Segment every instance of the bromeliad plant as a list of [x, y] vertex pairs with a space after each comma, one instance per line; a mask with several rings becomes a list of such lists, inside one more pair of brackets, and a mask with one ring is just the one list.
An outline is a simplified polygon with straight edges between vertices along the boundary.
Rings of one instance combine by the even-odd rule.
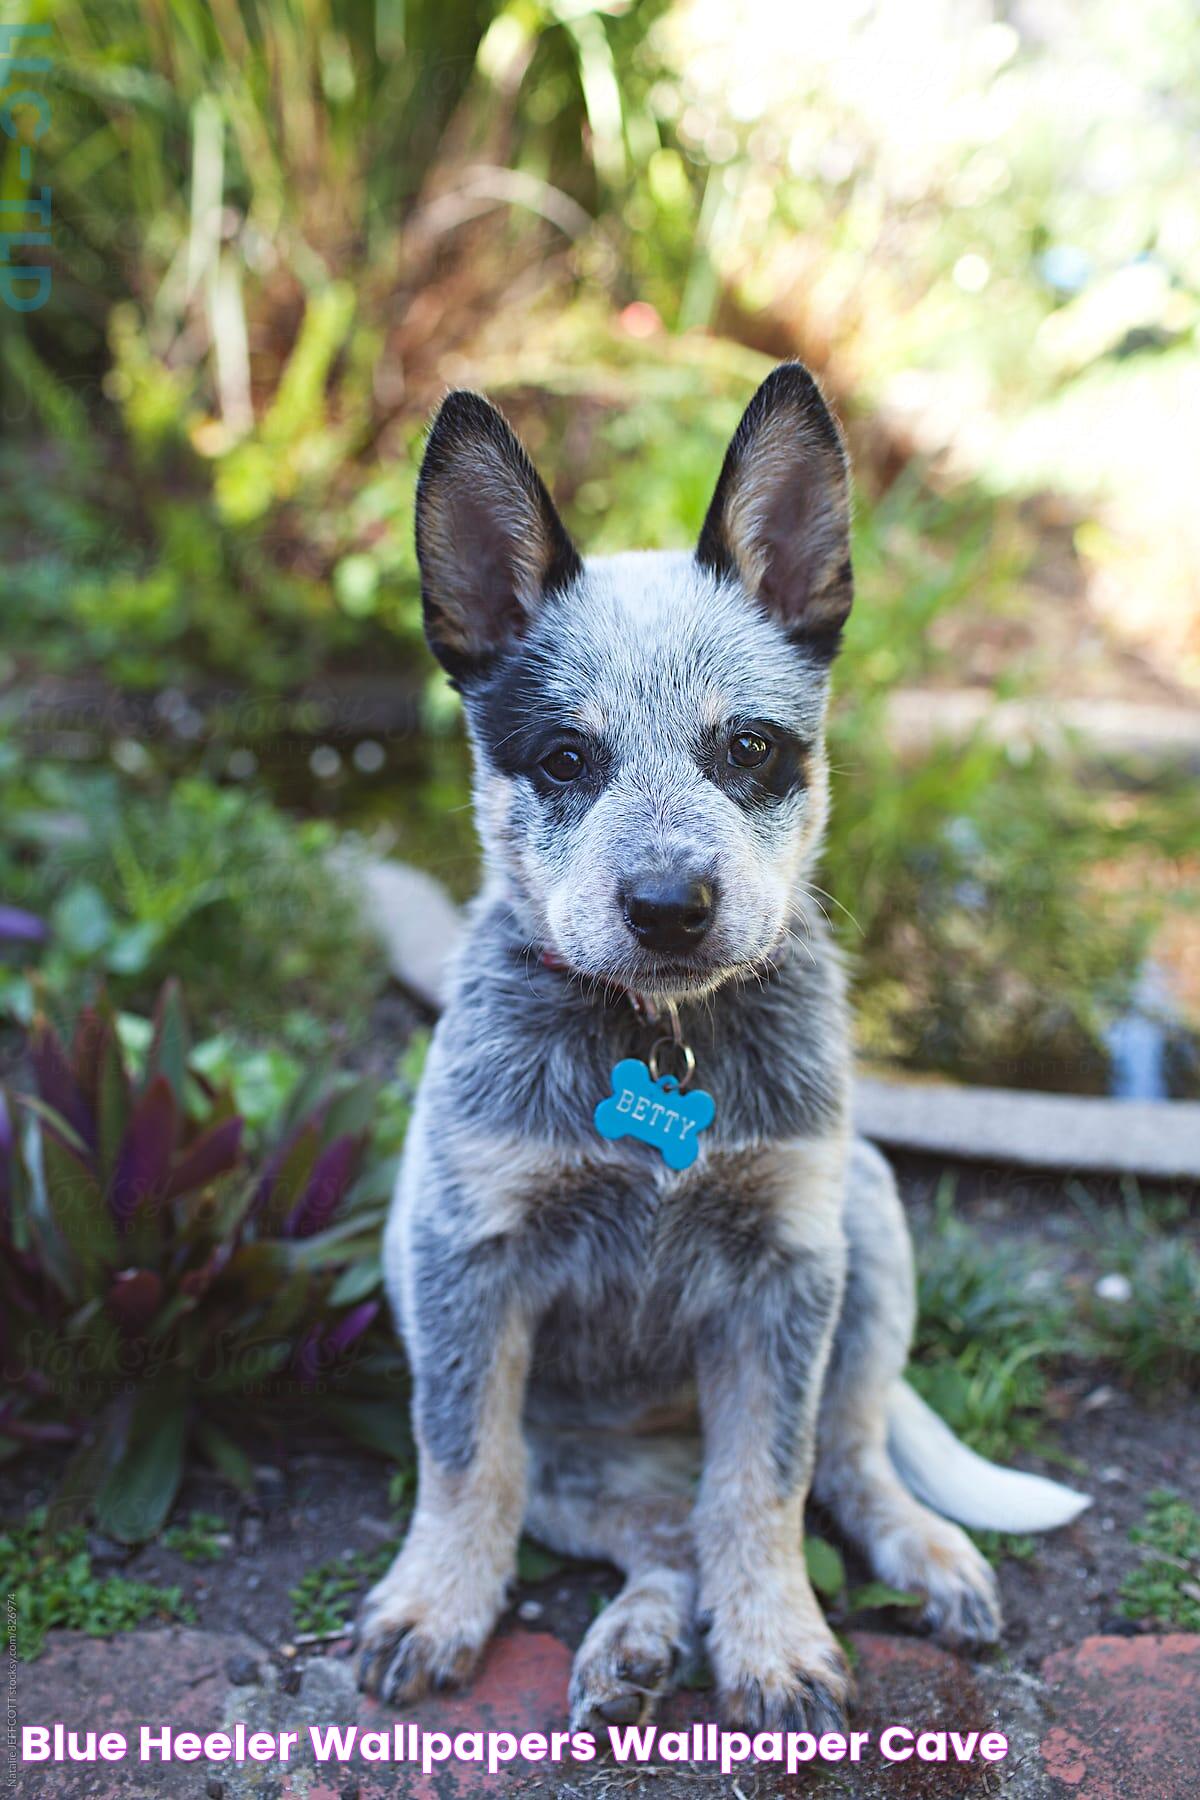
[[129, 1543], [154, 1535], [169, 1512], [191, 1446], [239, 1485], [253, 1482], [251, 1464], [240, 1442], [249, 1427], [275, 1436], [316, 1416], [379, 1448], [390, 1421], [402, 1417], [399, 1361], [370, 1333], [378, 1308], [378, 1231], [392, 1171], [369, 1151], [375, 1095], [365, 1082], [331, 1083], [317, 1074], [301, 1082], [263, 1145], [255, 1142], [231, 1095], [196, 1069], [180, 989], [171, 981], [160, 994], [142, 1067], [135, 1071], [117, 1017], [106, 1001], [80, 1014], [69, 1050], [44, 1016], [36, 1019], [28, 1045], [29, 1080], [0, 1093], [0, 1339], [5, 1393], [0, 1401], [0, 1457], [37, 1442], [75, 1442], [59, 1498], [68, 1513], [92, 1512], [104, 1530]]

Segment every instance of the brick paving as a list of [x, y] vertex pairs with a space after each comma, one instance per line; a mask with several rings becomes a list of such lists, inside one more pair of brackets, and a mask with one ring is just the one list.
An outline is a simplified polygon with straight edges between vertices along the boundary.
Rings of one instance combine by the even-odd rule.
[[[976, 1795], [1048, 1800], [1193, 1800], [1200, 1791], [1200, 1635], [1090, 1637], [1047, 1656], [1037, 1677], [991, 1662], [960, 1656], [917, 1638], [868, 1632], [853, 1634], [859, 1693], [852, 1728], [871, 1733], [859, 1764], [837, 1763], [791, 1775], [768, 1766], [742, 1763], [726, 1776], [710, 1765], [664, 1764], [645, 1772], [607, 1760], [554, 1766], [516, 1757], [495, 1774], [465, 1763], [442, 1763], [426, 1776], [414, 1764], [351, 1759], [315, 1766], [306, 1728], [353, 1724], [390, 1740], [395, 1716], [355, 1693], [351, 1661], [339, 1648], [309, 1656], [296, 1677], [245, 1636], [176, 1626], [121, 1635], [110, 1642], [57, 1633], [38, 1662], [17, 1670], [16, 1721], [123, 1731], [134, 1754], [120, 1763], [33, 1764], [5, 1772], [16, 1800], [176, 1800], [454, 1800], [496, 1794], [598, 1800], [645, 1793], [657, 1800], [692, 1800], [697, 1794], [775, 1800], [816, 1791], [868, 1800], [967, 1800]], [[468, 1693], [428, 1700], [403, 1716], [428, 1732], [550, 1733], [563, 1728], [571, 1650], [549, 1632], [515, 1629], [495, 1642]], [[249, 1732], [296, 1730], [300, 1738], [289, 1762], [138, 1762], [140, 1725], [230, 1733], [240, 1720]], [[882, 1730], [898, 1725], [929, 1737], [924, 1749], [946, 1760], [888, 1762], [878, 1753]], [[713, 1717], [707, 1694], [685, 1691], [665, 1706], [659, 1727], [675, 1731]], [[1002, 1732], [1010, 1745], [1003, 1762], [957, 1761], [954, 1732], [965, 1749], [971, 1733]]]

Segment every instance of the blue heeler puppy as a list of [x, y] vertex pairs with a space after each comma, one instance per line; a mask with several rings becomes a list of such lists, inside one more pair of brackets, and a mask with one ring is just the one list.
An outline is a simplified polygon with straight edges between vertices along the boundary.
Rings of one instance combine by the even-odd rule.
[[[451, 393], [431, 429], [417, 499], [417, 540], [429, 643], [462, 694], [476, 759], [475, 798], [487, 872], [433, 1041], [385, 1238], [386, 1283], [412, 1364], [420, 1491], [408, 1538], [360, 1620], [361, 1684], [393, 1703], [468, 1677], [503, 1607], [522, 1528], [562, 1553], [612, 1561], [628, 1582], [590, 1628], [574, 1661], [569, 1710], [578, 1727], [646, 1717], [696, 1624], [703, 1630], [725, 1717], [741, 1727], [824, 1730], [842, 1724], [850, 1679], [805, 1573], [804, 1508], [811, 1489], [885, 1582], [920, 1593], [928, 1626], [948, 1640], [992, 1641], [1001, 1624], [993, 1575], [964, 1533], [946, 1520], [1023, 1530], [1065, 1523], [1087, 1501], [1043, 1479], [999, 1470], [968, 1453], [902, 1381], [915, 1308], [910, 1240], [888, 1166], [848, 1125], [849, 1040], [842, 970], [809, 887], [828, 809], [824, 724], [830, 668], [852, 602], [847, 464], [839, 433], [810, 374], [797, 364], [779, 367], [755, 394], [730, 446], [696, 551], [581, 560], [533, 467], [500, 414], [474, 393]], [[685, 1087], [691, 1059], [716, 1112], [689, 1167], [673, 1170], [651, 1142], [600, 1136], [592, 1117], [623, 1059], [645, 1060], [657, 1029], [660, 1055]]]

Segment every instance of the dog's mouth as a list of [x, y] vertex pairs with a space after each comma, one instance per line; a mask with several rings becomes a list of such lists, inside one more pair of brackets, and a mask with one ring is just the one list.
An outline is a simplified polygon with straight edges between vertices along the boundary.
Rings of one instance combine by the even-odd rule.
[[610, 959], [596, 946], [577, 945], [560, 951], [556, 946], [542, 952], [542, 961], [613, 995], [623, 992], [650, 1001], [679, 1001], [706, 997], [730, 982], [762, 978], [777, 969], [788, 933], [782, 932], [764, 945], [744, 948], [741, 955], [722, 947], [715, 936], [689, 952], [659, 951], [630, 946], [623, 955]]
[[730, 972], [722, 963], [700, 957], [655, 957], [647, 959], [643, 981], [649, 983], [674, 983], [689, 984], [716, 980]]
[[650, 956], [622, 961], [619, 965], [602, 965], [587, 958], [573, 957], [553, 951], [542, 952], [542, 960], [550, 966], [613, 994], [625, 993], [650, 1000], [677, 1000], [710, 992], [737, 972], [737, 968], [699, 956]]
[[725, 977], [723, 970], [678, 964], [663, 964], [649, 970], [635, 981], [627, 984], [633, 992], [651, 1001], [676, 1001], [705, 994], [719, 986]]
[[669, 1001], [703, 997], [728, 983], [752, 979], [761, 980], [777, 970], [786, 952], [787, 932], [782, 931], [760, 950], [740, 956], [721, 956], [714, 945], [706, 945], [690, 955], [643, 954], [637, 961], [606, 978], [614, 984], [652, 1000]]
[[741, 972], [742, 965], [696, 954], [692, 956], [648, 956], [597, 977], [601, 982], [650, 1000], [667, 1001], [701, 997], [710, 993]]

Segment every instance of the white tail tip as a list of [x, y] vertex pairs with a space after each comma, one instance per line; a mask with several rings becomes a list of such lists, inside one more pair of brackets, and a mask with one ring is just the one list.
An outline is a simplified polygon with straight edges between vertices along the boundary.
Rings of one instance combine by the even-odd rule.
[[889, 1453], [901, 1479], [915, 1497], [938, 1512], [969, 1527], [1014, 1532], [1047, 1531], [1071, 1522], [1091, 1504], [1090, 1497], [1046, 1478], [993, 1465], [963, 1444], [907, 1383], [897, 1383], [888, 1406]]
[[340, 848], [334, 859], [334, 867], [358, 891], [365, 920], [381, 939], [390, 974], [436, 1012], [444, 1005], [450, 962], [462, 939], [462, 915], [439, 883], [432, 876], [411, 866]]

